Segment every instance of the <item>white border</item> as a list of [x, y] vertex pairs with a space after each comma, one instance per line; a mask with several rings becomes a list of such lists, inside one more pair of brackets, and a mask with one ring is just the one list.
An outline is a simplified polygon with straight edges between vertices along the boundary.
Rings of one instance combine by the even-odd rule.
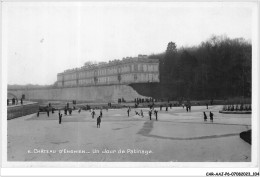
[[[64, 176], [87, 175], [95, 176], [106, 175], [116, 176], [121, 175], [134, 176], [138, 175], [155, 176], [169, 176], [176, 175], [180, 176], [193, 175], [201, 175], [205, 176], [207, 172], [219, 172], [223, 171], [228, 172], [254, 172], [259, 171], [259, 98], [259, 53], [259, 1], [233, 1], [227, 3], [238, 2], [251, 2], [256, 4], [253, 9], [252, 44], [253, 48], [252, 55], [252, 78], [253, 82], [252, 93], [252, 106], [253, 110], [252, 119], [252, 138], [254, 142], [252, 145], [252, 162], [238, 162], [234, 163], [230, 162], [221, 162], [217, 163], [211, 162], [182, 163], [170, 162], [7, 162], [7, 120], [5, 119], [7, 116], [6, 100], [7, 94], [7, 59], [5, 47], [6, 41], [4, 34], [4, 31], [1, 31], [1, 36], [2, 40], [1, 47], [1, 56], [2, 60], [1, 71], [1, 111], [2, 139], [2, 160], [2, 175], [8, 176], [13, 175], [17, 176], [22, 174], [25, 176], [37, 175], [46, 176], [55, 174], [58, 171], [60, 175]], [[2, 10], [2, 3], [1, 5], [1, 17], [2, 21], [1, 28], [5, 21], [4, 14]], [[5, 168], [8, 167], [42, 167], [40, 168]], [[62, 169], [53, 168], [45, 169], [49, 167], [66, 167], [71, 169], [62, 168]], [[185, 6], [194, 5], [194, 1], [185, 4]], [[107, 167], [102, 169], [93, 169], [92, 167]], [[121, 167], [120, 169], [110, 168], [111, 167]], [[132, 4], [135, 2], [131, 1], [126, 4]], [[145, 169], [137, 168], [135, 167], [146, 167]], [[91, 167], [84, 170], [82, 167]], [[166, 4], [171, 2], [166, 0]], [[219, 6], [220, 4], [213, 2]], [[70, 167], [78, 167], [74, 169]], [[145, 174], [140, 173], [145, 171]], [[209, 168], [211, 167], [218, 167], [216, 168]], [[107, 3], [106, 1], [101, 3]], [[140, 2], [145, 4], [146, 2]], [[129, 168], [122, 168], [127, 167]]]

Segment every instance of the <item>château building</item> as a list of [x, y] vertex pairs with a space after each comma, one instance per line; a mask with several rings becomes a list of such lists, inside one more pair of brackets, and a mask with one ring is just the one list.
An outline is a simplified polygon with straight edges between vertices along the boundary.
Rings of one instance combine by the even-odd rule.
[[140, 83], [159, 82], [159, 59], [150, 59], [145, 55], [138, 55], [138, 57], [128, 57], [121, 60], [115, 60], [107, 62], [103, 62], [96, 64], [92, 64], [86, 63], [83, 67], [67, 70], [61, 73], [58, 73], [57, 78], [57, 83], [58, 87], [71, 87], [84, 86], [107, 85], [127, 84], [136, 83]]

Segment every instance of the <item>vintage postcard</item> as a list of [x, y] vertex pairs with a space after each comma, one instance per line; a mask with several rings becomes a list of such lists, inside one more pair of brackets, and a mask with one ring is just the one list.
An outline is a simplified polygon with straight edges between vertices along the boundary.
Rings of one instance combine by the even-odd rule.
[[[259, 176], [259, 171], [255, 169], [259, 164], [259, 82], [258, 27], [259, 1], [217, 2], [125, 1], [76, 1], [53, 2], [49, 1], [2, 1], [2, 83], [2, 167], [10, 169], [24, 167], [103, 167], [162, 168], [181, 169], [185, 173], [186, 168], [204, 168], [203, 176]], [[225, 171], [224, 167], [237, 168], [232, 171]], [[217, 167], [223, 167], [216, 171], [209, 170]]]

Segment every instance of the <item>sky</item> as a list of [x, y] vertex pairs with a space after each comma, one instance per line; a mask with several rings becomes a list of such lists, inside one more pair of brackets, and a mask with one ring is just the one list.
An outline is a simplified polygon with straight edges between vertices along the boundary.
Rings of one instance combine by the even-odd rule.
[[215, 3], [197, 2], [195, 3], [159, 2], [76, 2], [4, 2], [2, 7], [3, 11], [2, 19], [3, 39], [3, 58], [5, 59], [7, 68], [7, 84], [31, 84], [47, 85], [55, 83], [57, 77], [57, 73], [63, 72], [64, 70], [83, 66], [86, 61], [107, 61], [115, 59], [121, 59], [129, 56], [133, 57], [139, 54], [153, 54], [165, 52], [168, 42], [172, 41], [176, 43], [177, 48], [198, 45], [209, 38], [213, 35], [226, 35], [231, 38], [243, 37], [247, 40], [252, 40], [252, 8], [254, 4], [250, 3], [223, 3]]

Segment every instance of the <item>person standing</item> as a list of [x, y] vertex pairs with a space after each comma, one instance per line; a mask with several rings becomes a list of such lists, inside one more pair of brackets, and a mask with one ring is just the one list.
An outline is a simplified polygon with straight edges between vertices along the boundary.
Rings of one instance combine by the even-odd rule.
[[59, 110], [59, 124], [61, 124], [62, 120], [62, 115]]
[[128, 116], [129, 118], [129, 111], [130, 113], [129, 107], [127, 111]]
[[79, 108], [78, 113], [81, 113], [81, 108]]
[[97, 128], [100, 128], [101, 118], [102, 117], [98, 116], [97, 121]]
[[213, 115], [214, 115], [211, 111], [210, 113], [210, 121], [213, 122]]
[[207, 116], [205, 112], [203, 112], [204, 116], [204, 121], [207, 121]]
[[143, 112], [141, 108], [141, 113], [142, 119], [144, 117], [143, 114]]
[[100, 117], [102, 118], [103, 113], [102, 112], [102, 108], [100, 111]]
[[156, 120], [157, 122], [157, 118], [158, 114], [157, 116], [158, 112], [157, 110], [154, 110], [155, 118], [156, 116]]
[[152, 113], [150, 109], [149, 111], [149, 117], [151, 121], [151, 119]]
[[208, 103], [206, 103], [206, 106], [208, 110]]
[[95, 113], [94, 109], [92, 112], [92, 119], [94, 119]]

